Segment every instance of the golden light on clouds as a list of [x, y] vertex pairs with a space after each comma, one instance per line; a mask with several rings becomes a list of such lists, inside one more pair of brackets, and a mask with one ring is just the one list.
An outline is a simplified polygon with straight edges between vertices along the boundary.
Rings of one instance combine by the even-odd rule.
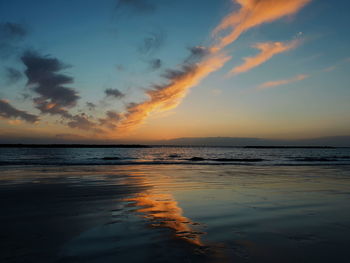
[[303, 74], [296, 76], [292, 78], [288, 79], [273, 81], [266, 82], [260, 85], [255, 89], [260, 90], [262, 90], [270, 88], [273, 88], [278, 86], [285, 85], [299, 81], [303, 80], [309, 77], [309, 75]]
[[218, 43], [212, 48], [220, 50], [238, 39], [241, 34], [250, 29], [265, 23], [272, 22], [283, 17], [294, 14], [311, 1], [311, 0], [238, 0], [234, 0], [242, 7], [237, 11], [235, 11], [224, 18], [220, 24], [213, 30], [213, 35], [216, 35], [226, 29], [233, 29], [227, 35], [220, 39]]
[[244, 58], [244, 63], [232, 69], [229, 74], [234, 75], [246, 72], [264, 63], [276, 55], [290, 50], [294, 48], [299, 44], [299, 40], [295, 40], [290, 42], [285, 43], [281, 42], [272, 42], [258, 43], [253, 46], [253, 48], [260, 50], [260, 53], [255, 56], [249, 57]]
[[[133, 135], [128, 133], [145, 122], [145, 120], [153, 114], [163, 113], [177, 107], [188, 93], [190, 89], [200, 84], [200, 82], [212, 73], [221, 69], [231, 58], [226, 47], [237, 40], [241, 34], [255, 27], [272, 22], [287, 16], [295, 14], [312, 0], [232, 0], [233, 3], [237, 4], [235, 10], [222, 19], [212, 32], [207, 47], [199, 46], [190, 48], [191, 54], [178, 65], [178, 70], [165, 70], [163, 82], [157, 85], [152, 85], [146, 92], [146, 98], [141, 101], [127, 104], [123, 110], [119, 111], [101, 108], [98, 103], [86, 102], [89, 106], [89, 113], [81, 109], [71, 112], [76, 105], [81, 95], [67, 84], [73, 84], [74, 78], [62, 72], [68, 67], [58, 59], [29, 50], [21, 55], [21, 60], [26, 69], [24, 74], [28, 80], [27, 87], [36, 94], [31, 100], [38, 113], [34, 114], [17, 108], [5, 100], [0, 100], [0, 117], [10, 121], [7, 125], [21, 125], [36, 124], [40, 121], [44, 124], [40, 127], [44, 133], [47, 129], [45, 121], [52, 122], [52, 117], [61, 118], [52, 125], [56, 127], [64, 126], [73, 129], [80, 129], [80, 134], [103, 139], [113, 139]], [[260, 50], [257, 55], [243, 58], [243, 63], [232, 69], [229, 74], [238, 74], [246, 72], [263, 64], [274, 56], [297, 47], [301, 40], [287, 42], [274, 41], [254, 44], [253, 48]], [[300, 80], [296, 78], [291, 79], [265, 83], [257, 88], [261, 89], [281, 85]], [[211, 86], [212, 96], [217, 96], [221, 94], [221, 83], [217, 82]], [[114, 94], [115, 99], [125, 96], [114, 89], [106, 89], [107, 94]], [[303, 34], [299, 32], [299, 37]]]
[[[241, 5], [240, 9], [228, 15], [214, 30], [212, 34], [217, 43], [209, 47], [207, 56], [201, 61], [195, 64], [193, 68], [187, 69], [179, 76], [171, 79], [169, 84], [146, 92], [149, 98], [143, 102], [129, 106], [121, 121], [118, 125], [118, 131], [123, 133], [128, 131], [143, 123], [148, 116], [152, 113], [161, 112], [175, 108], [186, 95], [189, 89], [199, 84], [201, 80], [208, 76], [209, 74], [218, 70], [223, 67], [225, 63], [232, 58], [222, 53], [223, 49], [228, 45], [232, 43], [244, 32], [261, 24], [273, 21], [288, 15], [294, 14], [312, 0], [236, 0], [237, 3]], [[243, 72], [248, 70], [261, 64], [276, 54], [284, 52], [293, 48], [297, 45], [298, 41], [293, 41], [289, 43], [274, 42], [270, 43], [258, 43], [255, 47], [262, 51], [257, 57], [247, 58], [242, 66], [233, 70], [233, 72]], [[218, 40], [217, 34], [226, 29], [231, 29], [228, 35]]]
[[175, 108], [179, 104], [190, 88], [196, 86], [200, 81], [211, 73], [221, 68], [231, 57], [218, 53], [209, 56], [199, 63], [192, 69], [186, 72], [182, 75], [176, 78], [174, 78], [170, 84], [160, 89], [151, 90], [147, 92], [149, 99], [141, 103], [130, 106], [128, 111], [125, 115], [125, 117], [119, 125], [119, 131], [128, 131], [141, 123], [153, 112], [163, 112]]

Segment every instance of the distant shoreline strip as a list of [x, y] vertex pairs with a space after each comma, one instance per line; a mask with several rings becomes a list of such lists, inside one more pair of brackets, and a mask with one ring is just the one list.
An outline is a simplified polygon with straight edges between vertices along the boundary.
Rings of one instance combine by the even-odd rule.
[[230, 147], [234, 148], [255, 149], [328, 149], [345, 148], [349, 148], [347, 147], [320, 146], [217, 146], [195, 145], [153, 145], [131, 144], [73, 144], [0, 144], [0, 148], [145, 148], [168, 147], [192, 147], [196, 148], [205, 147], [223, 147], [221, 148]]

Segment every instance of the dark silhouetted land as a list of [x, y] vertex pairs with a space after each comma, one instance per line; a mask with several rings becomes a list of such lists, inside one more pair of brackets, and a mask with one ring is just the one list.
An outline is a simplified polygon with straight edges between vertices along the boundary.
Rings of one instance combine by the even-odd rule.
[[134, 144], [130, 145], [124, 144], [113, 145], [111, 144], [107, 145], [101, 144], [54, 144], [0, 144], [0, 147], [5, 148], [56, 148], [149, 148], [152, 146], [144, 145], [140, 145]]

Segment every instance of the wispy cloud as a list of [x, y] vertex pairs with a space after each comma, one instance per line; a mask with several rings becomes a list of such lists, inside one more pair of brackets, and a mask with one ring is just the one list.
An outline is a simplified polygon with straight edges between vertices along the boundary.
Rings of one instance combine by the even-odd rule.
[[[191, 53], [189, 57], [184, 60], [179, 70], [168, 70], [164, 76], [168, 79], [168, 84], [156, 85], [151, 89], [147, 91], [148, 99], [140, 103], [133, 103], [128, 106], [126, 112], [121, 114], [122, 117], [117, 126], [119, 131], [127, 131], [143, 123], [150, 114], [156, 112], [161, 112], [175, 108], [186, 95], [189, 89], [199, 84], [201, 80], [208, 76], [211, 73], [220, 69], [231, 57], [225, 54], [223, 50], [226, 46], [232, 43], [244, 32], [263, 23], [271, 22], [285, 16], [294, 14], [312, 0], [234, 0], [242, 6], [237, 12], [235, 11], [226, 17], [216, 28], [213, 32], [214, 44], [208, 47], [197, 47], [190, 49]], [[275, 50], [292, 48], [277, 44], [275, 44], [271, 57], [279, 52]], [[230, 29], [230, 32], [224, 38], [217, 38], [217, 34], [226, 29]], [[260, 47], [265, 51], [270, 49]]]
[[196, 65], [183, 65], [182, 70], [174, 71], [168, 71], [167, 75], [166, 75], [169, 80], [168, 84], [161, 86], [157, 86], [153, 89], [147, 92], [149, 99], [143, 102], [136, 104], [131, 104], [124, 115], [124, 119], [119, 123], [118, 128], [123, 131], [127, 131], [142, 123], [152, 112], [160, 112], [172, 109], [176, 107], [187, 93], [190, 88], [196, 85], [209, 74], [221, 68], [231, 57], [220, 54], [215, 54], [208, 57]]
[[153, 0], [118, 0], [117, 3], [116, 7], [117, 11], [126, 10], [127, 10], [140, 14], [146, 14], [155, 12], [156, 6], [152, 1]]
[[117, 89], [106, 89], [105, 92], [106, 96], [112, 98], [116, 99], [120, 99], [124, 97], [126, 95]]
[[153, 59], [149, 61], [149, 66], [151, 70], [156, 70], [161, 68], [162, 66], [162, 60], [160, 59]]
[[83, 130], [88, 131], [92, 131], [96, 133], [103, 133], [104, 131], [100, 128], [97, 125], [97, 124], [90, 120], [86, 114], [84, 113], [80, 114], [78, 114], [70, 117], [70, 121], [66, 124], [71, 128], [74, 128]]
[[334, 65], [323, 69], [322, 72], [331, 72], [337, 69], [337, 65]]
[[241, 34], [250, 29], [265, 23], [272, 22], [286, 16], [291, 15], [297, 12], [308, 3], [312, 0], [240, 0], [233, 0], [242, 6], [241, 8], [225, 17], [221, 23], [214, 29], [213, 34], [214, 36], [226, 29], [232, 29], [227, 35], [221, 38], [213, 48], [219, 50], [223, 48], [237, 40]]
[[156, 52], [164, 45], [166, 36], [165, 32], [162, 30], [158, 29], [148, 33], [146, 37], [145, 37], [140, 45], [139, 44], [138, 50], [140, 54], [148, 56], [152, 55]]
[[260, 50], [260, 53], [255, 56], [249, 57], [244, 58], [244, 63], [232, 69], [229, 74], [231, 75], [235, 75], [246, 72], [266, 62], [276, 55], [290, 50], [294, 48], [298, 45], [300, 41], [298, 40], [293, 40], [295, 41], [288, 42], [282, 43], [284, 42], [272, 42], [258, 43], [253, 46], [253, 48]]
[[331, 72], [341, 67], [350, 62], [350, 58], [347, 58], [343, 59], [339, 61], [333, 65], [323, 69], [322, 72]]
[[35, 123], [39, 121], [39, 117], [35, 115], [28, 113], [25, 111], [20, 110], [11, 105], [8, 101], [1, 99], [0, 100], [0, 118], [9, 119], [20, 119], [25, 121], [29, 123]]
[[[141, 124], [152, 114], [166, 111], [177, 107], [192, 87], [196, 86], [207, 76], [223, 67], [225, 63], [231, 59], [224, 49], [235, 41], [241, 34], [250, 29], [268, 22], [272, 22], [285, 16], [294, 14], [312, 0], [235, 0], [240, 6], [239, 10], [231, 13], [220, 23], [212, 33], [211, 44], [206, 47], [198, 46], [189, 49], [190, 53], [176, 69], [166, 70], [162, 75], [163, 79], [160, 84], [152, 85], [146, 92], [147, 98], [141, 102], [128, 104], [125, 111], [120, 113], [108, 110], [103, 118], [95, 119], [83, 113], [75, 116], [68, 111], [74, 107], [79, 99], [79, 95], [76, 90], [67, 86], [73, 83], [73, 78], [61, 72], [68, 67], [57, 59], [31, 52], [24, 53], [22, 60], [26, 67], [25, 75], [28, 79], [28, 86], [38, 95], [33, 100], [35, 107], [43, 113], [62, 116], [69, 127], [96, 132], [110, 130], [110, 135], [130, 130]], [[244, 72], [263, 63], [276, 54], [283, 52], [292, 48], [292, 43], [259, 43], [255, 47], [261, 51], [258, 56], [245, 59], [245, 67], [240, 71]], [[127, 10], [140, 14], [153, 12], [156, 7], [153, 0], [119, 0], [116, 5], [118, 10]], [[162, 36], [146, 39], [140, 48], [140, 52], [148, 56], [160, 48], [163, 42]], [[154, 60], [153, 66], [157, 69], [161, 66], [161, 61]], [[116, 92], [116, 96], [109, 92], [113, 97], [120, 97]], [[148, 61], [153, 57], [148, 57]]]
[[257, 90], [263, 90], [271, 88], [274, 88], [280, 86], [285, 85], [303, 80], [310, 77], [311, 76], [304, 74], [300, 74], [302, 75], [298, 75], [292, 78], [281, 80], [272, 81], [266, 82], [260, 85], [255, 89]]
[[105, 117], [98, 120], [100, 125], [110, 130], [114, 130], [117, 128], [117, 124], [120, 120], [121, 119], [121, 115], [118, 113], [114, 111], [107, 111]]
[[86, 107], [87, 107], [89, 111], [94, 111], [95, 110], [97, 105], [91, 102], [86, 102]]
[[14, 68], [10, 67], [6, 67], [5, 70], [5, 76], [7, 80], [8, 83], [11, 84], [18, 82], [22, 77], [23, 76], [21, 72], [18, 70]]
[[14, 54], [18, 50], [19, 44], [27, 35], [28, 33], [26, 27], [21, 24], [9, 22], [5, 22], [7, 23], [0, 23], [0, 57], [4, 59]]

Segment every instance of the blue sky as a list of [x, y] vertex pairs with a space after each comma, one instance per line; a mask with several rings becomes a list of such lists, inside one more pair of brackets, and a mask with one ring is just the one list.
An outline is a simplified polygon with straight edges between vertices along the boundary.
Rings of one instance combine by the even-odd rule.
[[[33, 101], [37, 94], [27, 84], [26, 67], [20, 59], [25, 50], [34, 50], [43, 57], [56, 58], [68, 66], [60, 72], [74, 78], [74, 82], [66, 86], [78, 92], [80, 98], [75, 106], [69, 104], [70, 119], [83, 112], [85, 118], [99, 126], [99, 121], [109, 110], [119, 114], [121, 119], [126, 117], [122, 114], [131, 102], [138, 103], [148, 99], [145, 91], [152, 88], [154, 84], [163, 84], [168, 80], [163, 77], [165, 70], [181, 67], [191, 47], [213, 45], [212, 31], [227, 14], [238, 11], [241, 6], [228, 0], [180, 1], [134, 0], [132, 4], [122, 1], [119, 7], [117, 0], [89, 1], [76, 0], [50, 1], [0, 0], [0, 24], [15, 23], [22, 26], [27, 32], [25, 37], [13, 45], [17, 47], [0, 58], [0, 98], [19, 110], [39, 116], [40, 122], [29, 123], [17, 116], [2, 115], [0, 122], [0, 131], [5, 134], [30, 131], [36, 136], [54, 136], [61, 133], [93, 138], [97, 130], [84, 127], [76, 129], [67, 125], [71, 120], [58, 115], [40, 111]], [[143, 138], [150, 139], [159, 138], [210, 136], [293, 138], [344, 135], [350, 134], [350, 106], [349, 71], [350, 67], [349, 18], [347, 13], [350, 3], [344, 0], [332, 1], [314, 0], [292, 14], [252, 28], [241, 34], [238, 40], [226, 47], [224, 53], [232, 57], [223, 67], [207, 76], [190, 90], [176, 107], [164, 112], [153, 111], [134, 130], [121, 134], [117, 126], [114, 132], [108, 132], [108, 137]], [[255, 57], [259, 52], [253, 45], [263, 42], [288, 42], [296, 39], [301, 39], [297, 47], [272, 57], [264, 63], [239, 75], [228, 77], [227, 73], [233, 68], [244, 63], [243, 57]], [[305, 79], [263, 90], [255, 89], [260, 85], [267, 82], [291, 79], [301, 74], [308, 75]], [[16, 69], [24, 74], [20, 80], [13, 83], [6, 78], [7, 67]], [[146, 38], [155, 38], [159, 43], [148, 52], [142, 52]], [[111, 98], [105, 95], [105, 89], [116, 89], [125, 95], [119, 98]], [[98, 107], [93, 111], [88, 111], [85, 102], [93, 102]], [[160, 63], [159, 68], [152, 68], [150, 63], [157, 59]], [[31, 96], [23, 100], [22, 92]]]

